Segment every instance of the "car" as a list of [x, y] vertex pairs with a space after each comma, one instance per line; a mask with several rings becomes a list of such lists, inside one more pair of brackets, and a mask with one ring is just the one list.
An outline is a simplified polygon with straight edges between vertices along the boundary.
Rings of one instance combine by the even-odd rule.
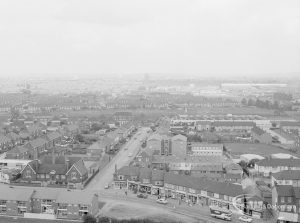
[[244, 216], [239, 217], [239, 220], [243, 222], [247, 222], [251, 223], [253, 220], [251, 217], [243, 215]]
[[163, 198], [161, 198], [155, 201], [158, 203], [161, 204], [166, 204], [169, 202], [165, 199]]
[[223, 213], [219, 215], [211, 214], [212, 218], [213, 217], [224, 220], [231, 221], [231, 217]]
[[140, 194], [137, 195], [138, 198], [142, 198], [146, 199], [148, 196], [145, 194], [140, 193]]
[[109, 189], [109, 184], [106, 184], [104, 188], [105, 189]]
[[129, 152], [128, 157], [132, 157], [132, 153], [130, 153]]

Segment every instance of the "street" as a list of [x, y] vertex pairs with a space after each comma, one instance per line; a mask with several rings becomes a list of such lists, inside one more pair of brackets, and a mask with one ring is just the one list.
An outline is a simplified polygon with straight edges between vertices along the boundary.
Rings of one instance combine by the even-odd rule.
[[[141, 145], [141, 141], [147, 137], [148, 133], [146, 132], [150, 130], [150, 128], [142, 128], [138, 130], [138, 131], [132, 138], [132, 139], [122, 146], [120, 150], [112, 160], [102, 169], [99, 172], [91, 181], [87, 186], [85, 189], [88, 190], [100, 190], [104, 189], [105, 185], [112, 182], [113, 178], [113, 174], [115, 171], [115, 167], [116, 165], [118, 169], [129, 164], [134, 158], [137, 154]], [[128, 147], [128, 150], [123, 149]], [[133, 155], [129, 157], [129, 154]]]

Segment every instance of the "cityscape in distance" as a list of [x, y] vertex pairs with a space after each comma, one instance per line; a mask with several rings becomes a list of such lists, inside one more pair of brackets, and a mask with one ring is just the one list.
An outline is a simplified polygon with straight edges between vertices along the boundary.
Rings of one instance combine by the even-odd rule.
[[300, 223], [300, 2], [296, 0], [225, 0], [134, 0], [88, 1], [78, 0], [24, 1], [0, 1], [0, 223], [219, 223], [224, 222], [243, 223]]

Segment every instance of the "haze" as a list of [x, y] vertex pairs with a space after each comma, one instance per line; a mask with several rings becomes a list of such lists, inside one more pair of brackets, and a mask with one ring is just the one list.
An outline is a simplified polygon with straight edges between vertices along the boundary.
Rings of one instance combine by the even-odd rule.
[[166, 74], [191, 74], [196, 76], [253, 74], [257, 75], [277, 73], [282, 74], [300, 72], [300, 1], [280, 1], [276, 0], [260, 1], [255, 0], [245, 1], [236, 0], [232, 1], [217, 0], [202, 1], [148, 0], [117, 0], [105, 1], [89, 0], [81, 1], [75, 0], [39, 1], [35, 0], [27, 1], [1, 1], [0, 6], [0, 77], [31, 75], [62, 75], [73, 74], [84, 75], [153, 73]]

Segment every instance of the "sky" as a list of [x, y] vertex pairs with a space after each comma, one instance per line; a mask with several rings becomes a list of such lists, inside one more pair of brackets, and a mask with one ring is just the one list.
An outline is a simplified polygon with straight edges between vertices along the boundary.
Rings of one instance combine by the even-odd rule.
[[1, 0], [0, 8], [0, 77], [19, 77], [29, 75], [38, 75], [43, 76], [56, 75], [61, 76], [70, 74], [83, 75], [126, 75], [143, 73], [170, 74], [177, 74], [182, 76], [190, 74], [202, 76], [217, 75], [258, 75], [270, 74], [283, 75], [287, 73], [300, 72], [300, 1], [296, 0], [160, 0], [55, 0]]

